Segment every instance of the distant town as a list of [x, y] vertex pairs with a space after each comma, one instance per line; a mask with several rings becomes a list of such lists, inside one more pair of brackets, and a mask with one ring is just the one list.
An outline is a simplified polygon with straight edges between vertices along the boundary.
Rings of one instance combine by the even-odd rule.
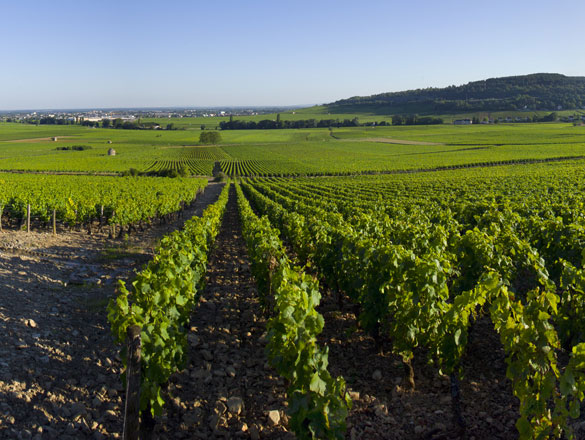
[[79, 124], [83, 122], [100, 122], [104, 120], [120, 120], [126, 122], [134, 122], [140, 119], [156, 118], [161, 119], [204, 117], [241, 116], [250, 116], [275, 113], [281, 111], [289, 111], [295, 107], [262, 107], [254, 108], [226, 107], [224, 108], [183, 108], [161, 109], [80, 109], [48, 110], [34, 110], [0, 111], [0, 121], [7, 122], [26, 122], [31, 123], [51, 120], [60, 125], [67, 124]]

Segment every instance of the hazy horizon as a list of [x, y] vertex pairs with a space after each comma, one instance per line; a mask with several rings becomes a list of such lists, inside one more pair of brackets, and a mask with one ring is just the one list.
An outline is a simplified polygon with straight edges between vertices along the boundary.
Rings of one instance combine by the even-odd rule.
[[455, 1], [439, 4], [425, 0], [414, 5], [391, 1], [373, 1], [363, 4], [347, 1], [295, 2], [293, 6], [263, 1], [248, 3], [227, 1], [218, 6], [174, 0], [164, 5], [149, 1], [119, 3], [107, 0], [98, 4], [87, 4], [65, 0], [58, 3], [18, 4], [2, 5], [6, 23], [0, 30], [3, 41], [3, 67], [0, 71], [0, 107], [1, 111], [67, 109], [136, 108], [292, 107], [326, 103], [350, 97], [421, 88], [457, 85], [488, 78], [546, 72], [575, 76], [585, 76], [585, 60], [581, 55], [585, 32], [581, 25], [585, 4], [569, 2], [520, 1], [512, 3], [497, 0], [484, 5]]

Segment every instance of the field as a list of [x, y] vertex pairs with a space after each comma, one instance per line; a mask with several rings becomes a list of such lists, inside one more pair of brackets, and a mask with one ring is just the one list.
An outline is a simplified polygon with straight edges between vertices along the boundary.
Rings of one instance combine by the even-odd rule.
[[[7, 343], [0, 347], [0, 438], [67, 438], [120, 438], [124, 417], [125, 385], [120, 378], [128, 359], [118, 351], [134, 330], [141, 336], [141, 367], [137, 370], [143, 428], [162, 438], [190, 438], [489, 439], [585, 438], [585, 321], [585, 127], [562, 123], [222, 131], [220, 144], [199, 145], [201, 120], [171, 120], [179, 130], [121, 130], [0, 124], [0, 327]], [[188, 170], [184, 177], [120, 176], [131, 168], [141, 171]], [[214, 183], [211, 171], [218, 165], [231, 180]], [[56, 150], [68, 146], [92, 147], [82, 151]], [[290, 117], [307, 118], [303, 110]]]
[[[557, 158], [585, 156], [585, 127], [566, 124], [518, 124], [483, 126], [364, 127], [325, 129], [223, 131], [221, 143], [211, 147], [198, 144], [200, 129], [146, 131], [102, 129], [83, 129], [75, 126], [50, 128], [3, 123], [0, 127], [0, 170], [116, 173], [134, 168], [141, 171], [186, 168], [194, 175], [211, 175], [215, 162], [222, 162], [222, 169], [226, 174], [247, 176], [320, 175], [391, 172], [504, 162], [527, 161], [544, 161]], [[57, 147], [78, 146], [92, 147], [83, 151], [60, 151]], [[107, 156], [109, 147], [116, 149], [116, 156]], [[53, 136], [59, 137], [56, 143], [46, 139]]]

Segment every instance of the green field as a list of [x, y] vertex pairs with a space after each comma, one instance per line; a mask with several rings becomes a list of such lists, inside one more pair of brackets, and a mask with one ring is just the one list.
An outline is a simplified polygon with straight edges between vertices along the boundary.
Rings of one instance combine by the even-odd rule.
[[[363, 107], [356, 108], [356, 112], [344, 113], [330, 113], [325, 106], [314, 106], [280, 113], [281, 119], [291, 121], [313, 119], [318, 121], [324, 119], [331, 119], [343, 121], [347, 119], [359, 118], [360, 123], [368, 123], [385, 121], [390, 124], [392, 120], [392, 114], [384, 115], [379, 114], [377, 110], [370, 113], [364, 112]], [[203, 124], [208, 129], [216, 129], [221, 122], [229, 121], [229, 115], [220, 117], [195, 117], [173, 118], [141, 118], [142, 122], [155, 122], [163, 127], [172, 122], [175, 128], [190, 130], [199, 130]], [[504, 118], [509, 117], [513, 119], [517, 117], [522, 118], [535, 116], [542, 117], [548, 115], [551, 111], [498, 111], [494, 112], [482, 112], [447, 114], [433, 114], [433, 116], [442, 118], [447, 124], [457, 119], [470, 118], [476, 116], [482, 119], [486, 117], [496, 118]], [[277, 120], [277, 113], [248, 116], [234, 116], [234, 119], [246, 121]], [[556, 112], [559, 118], [577, 115], [585, 115], [585, 110], [562, 110]]]
[[[503, 162], [546, 160], [556, 158], [585, 156], [585, 127], [559, 123], [541, 124], [509, 124], [466, 126], [441, 125], [435, 126], [366, 127], [265, 130], [243, 130], [221, 131], [222, 142], [214, 146], [198, 145], [200, 130], [123, 130], [84, 128], [76, 126], [57, 126], [53, 127], [3, 123], [0, 127], [0, 170], [79, 172], [120, 172], [133, 168], [140, 170], [160, 170], [186, 167], [194, 175], [210, 175], [215, 161], [222, 162], [223, 171], [229, 174], [252, 175], [319, 175], [388, 172]], [[86, 151], [58, 151], [57, 147], [75, 146], [91, 146]], [[116, 150], [116, 156], [107, 156], [110, 146]], [[59, 137], [56, 142], [49, 140], [54, 136]], [[247, 168], [251, 160], [255, 166]]]

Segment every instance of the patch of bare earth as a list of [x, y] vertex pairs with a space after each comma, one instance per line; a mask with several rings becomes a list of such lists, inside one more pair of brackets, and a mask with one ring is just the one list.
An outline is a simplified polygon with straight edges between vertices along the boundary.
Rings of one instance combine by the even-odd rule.
[[264, 353], [265, 341], [265, 322], [258, 299], [256, 287], [249, 269], [249, 261], [245, 243], [242, 237], [235, 192], [232, 188], [224, 219], [208, 264], [207, 284], [199, 303], [191, 318], [191, 331], [188, 337], [190, 345], [190, 359], [186, 369], [172, 377], [167, 393], [169, 404], [165, 415], [156, 428], [156, 434], [163, 439], [188, 438], [246, 438], [289, 439], [295, 437], [287, 431], [285, 389], [284, 382], [268, 364]]
[[358, 328], [354, 306], [346, 304], [340, 309], [336, 300], [329, 296], [324, 296], [320, 309], [326, 324], [320, 339], [322, 344], [329, 346], [330, 371], [333, 375], [343, 375], [351, 392], [353, 406], [348, 419], [348, 439], [490, 439], [515, 439], [518, 435], [514, 425], [518, 415], [518, 404], [511, 391], [511, 383], [506, 379], [504, 355], [498, 337], [489, 325], [489, 320], [478, 322], [471, 331], [471, 343], [464, 364], [465, 377], [461, 383], [463, 417], [467, 427], [465, 437], [453, 421], [449, 377], [438, 375], [438, 369], [426, 363], [426, 353], [417, 350], [413, 363], [416, 387], [412, 391], [405, 378], [405, 369], [400, 357], [391, 354], [391, 344], [387, 340], [383, 342], [381, 352], [376, 348], [374, 340]]
[[151, 258], [153, 248], [163, 235], [182, 226], [183, 222], [217, 199], [222, 186], [213, 184], [183, 213], [182, 217], [129, 236], [127, 240], [108, 238], [107, 230], [89, 235], [85, 232], [60, 231], [57, 236], [44, 232], [7, 231], [0, 233], [0, 369], [0, 439], [40, 439], [119, 438], [122, 430], [124, 392], [120, 376], [122, 366], [110, 332], [106, 309], [107, 301], [115, 295], [115, 280], [120, 279], [128, 280]]
[[[42, 137], [38, 138], [18, 139], [8, 140], [4, 140], [1, 142], [20, 143], [29, 143], [46, 142], [53, 141], [51, 137]], [[63, 139], [67, 139], [76, 138], [76, 136], [60, 136], [59, 135], [58, 140]]]
[[414, 145], [425, 145], [430, 146], [445, 145], [441, 143], [409, 140], [404, 140], [388, 138], [366, 138], [361, 140], [368, 142], [387, 143], [391, 144]]

